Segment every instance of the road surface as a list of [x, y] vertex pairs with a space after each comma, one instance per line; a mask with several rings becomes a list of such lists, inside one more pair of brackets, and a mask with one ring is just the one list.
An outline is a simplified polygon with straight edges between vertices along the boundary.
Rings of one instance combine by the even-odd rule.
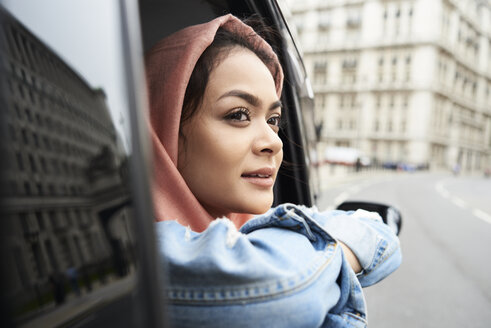
[[332, 181], [321, 196], [319, 204], [321, 208], [332, 207], [344, 200], [358, 200], [383, 202], [396, 206], [403, 214], [403, 224], [400, 237], [403, 254], [403, 263], [397, 271], [379, 284], [364, 289], [368, 305], [369, 327], [376, 328], [434, 327], [463, 328], [491, 328], [491, 178], [462, 176], [456, 177], [449, 174], [437, 173], [414, 173], [360, 174], [343, 181]]

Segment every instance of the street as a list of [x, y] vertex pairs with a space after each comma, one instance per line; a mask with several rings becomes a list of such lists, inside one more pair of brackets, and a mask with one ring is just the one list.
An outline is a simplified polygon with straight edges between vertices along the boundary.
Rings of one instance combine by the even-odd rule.
[[361, 200], [388, 203], [398, 208], [402, 212], [403, 220], [400, 237], [403, 256], [403, 263], [397, 271], [379, 284], [364, 289], [368, 305], [368, 315], [369, 327], [375, 328], [394, 327], [464, 327], [468, 328], [491, 327], [491, 264], [489, 253], [491, 249], [491, 179], [480, 176], [461, 176], [455, 177], [448, 173], [394, 173], [361, 173], [343, 181], [324, 182], [328, 184], [321, 196], [319, 208], [332, 207], [344, 200]]

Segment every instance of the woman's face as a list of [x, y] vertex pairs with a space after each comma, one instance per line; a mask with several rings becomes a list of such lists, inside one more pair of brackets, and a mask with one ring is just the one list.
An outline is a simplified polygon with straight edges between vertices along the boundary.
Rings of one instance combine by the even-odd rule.
[[193, 193], [208, 212], [216, 218], [233, 212], [238, 213], [261, 214], [269, 209], [273, 201], [273, 186], [283, 156], [282, 143], [278, 135], [278, 129], [281, 113], [281, 104], [276, 93], [273, 77], [263, 62], [251, 51], [241, 48], [235, 48], [211, 72], [204, 94], [202, 103], [193, 117], [182, 126], [182, 136], [179, 141], [178, 169]]

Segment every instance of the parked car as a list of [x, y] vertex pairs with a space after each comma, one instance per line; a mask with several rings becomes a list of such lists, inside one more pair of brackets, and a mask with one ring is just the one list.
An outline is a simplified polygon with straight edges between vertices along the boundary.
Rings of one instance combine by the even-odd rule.
[[[285, 73], [285, 85], [282, 98], [288, 124], [281, 134], [284, 144], [284, 160], [290, 164], [281, 169], [275, 188], [275, 203], [288, 202], [314, 205], [317, 191], [317, 180], [309, 159], [309, 152], [314, 149], [313, 99], [302, 62], [277, 1], [229, 1], [225, 0], [135, 1], [119, 1], [121, 24], [118, 31], [122, 41], [121, 56], [124, 62], [122, 73], [126, 98], [121, 100], [129, 114], [130, 131], [119, 131], [103, 90], [93, 87], [62, 57], [16, 17], [5, 0], [0, 8], [0, 94], [1, 110], [0, 115], [2, 164], [1, 169], [1, 228], [2, 289], [0, 321], [2, 327], [20, 326], [41, 327], [75, 326], [80, 327], [118, 326], [161, 327], [166, 325], [165, 303], [159, 291], [166, 280], [159, 268], [155, 247], [152, 206], [149, 188], [151, 155], [143, 115], [147, 111], [146, 104], [142, 49], [147, 49], [159, 39], [183, 27], [203, 22], [228, 12], [240, 17], [257, 14], [277, 32], [266, 37], [277, 51]], [[58, 8], [46, 7], [46, 11], [56, 12]]]

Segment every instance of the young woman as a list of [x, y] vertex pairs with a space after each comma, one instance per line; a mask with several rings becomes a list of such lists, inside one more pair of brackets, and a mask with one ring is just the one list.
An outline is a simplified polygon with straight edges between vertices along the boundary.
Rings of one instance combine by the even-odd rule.
[[154, 199], [160, 248], [167, 280], [165, 294], [169, 302], [169, 316], [174, 327], [366, 327], [366, 309], [362, 288], [377, 282], [399, 267], [401, 257], [398, 239], [376, 214], [362, 211], [345, 213], [341, 211], [319, 212], [315, 209], [286, 203], [270, 210], [273, 200], [273, 185], [282, 160], [282, 143], [278, 135], [282, 115], [281, 94], [283, 75], [278, 59], [270, 46], [249, 27], [233, 16], [227, 15], [206, 23], [181, 30], [158, 43], [147, 55], [146, 66], [149, 87], [151, 128], [155, 160]]

